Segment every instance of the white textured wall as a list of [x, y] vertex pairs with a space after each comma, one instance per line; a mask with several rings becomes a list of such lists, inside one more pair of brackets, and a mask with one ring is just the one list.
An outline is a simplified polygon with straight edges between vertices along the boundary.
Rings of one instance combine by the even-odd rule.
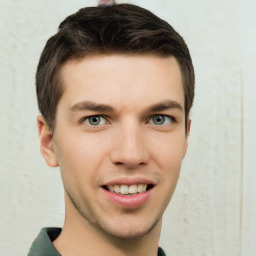
[[[168, 21], [182, 34], [189, 46], [196, 70], [196, 97], [192, 115], [192, 127], [189, 150], [183, 166], [181, 177], [174, 197], [165, 215], [161, 244], [169, 256], [239, 256], [256, 256], [256, 250], [256, 113], [256, 64], [256, 2], [252, 0], [217, 0], [213, 1], [197, 0], [163, 1], [134, 0], [128, 1], [148, 8]], [[34, 83], [34, 75], [40, 53], [46, 41], [56, 30], [59, 23], [69, 14], [84, 6], [95, 5], [96, 1], [75, 0], [71, 1], [44, 0], [0, 0], [0, 170], [0, 255], [26, 255], [32, 241], [43, 226], [62, 226], [64, 212], [63, 191], [58, 169], [49, 169], [40, 156], [37, 135], [36, 119], [37, 111]]]

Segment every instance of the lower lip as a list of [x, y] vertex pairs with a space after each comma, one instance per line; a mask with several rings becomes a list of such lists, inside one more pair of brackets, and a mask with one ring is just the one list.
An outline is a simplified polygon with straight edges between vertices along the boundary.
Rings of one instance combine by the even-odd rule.
[[142, 206], [149, 200], [152, 193], [152, 189], [149, 190], [145, 192], [136, 194], [134, 195], [124, 195], [112, 192], [109, 191], [102, 188], [103, 191], [106, 197], [113, 202], [123, 207], [133, 209], [131, 208], [136, 208]]

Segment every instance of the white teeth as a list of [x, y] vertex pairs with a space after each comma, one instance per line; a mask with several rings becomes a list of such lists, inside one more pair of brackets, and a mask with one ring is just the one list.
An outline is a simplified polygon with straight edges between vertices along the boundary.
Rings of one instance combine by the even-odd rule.
[[111, 192], [113, 192], [115, 191], [115, 189], [113, 185], [111, 185], [109, 186], [108, 187]]
[[128, 185], [121, 185], [121, 189], [120, 193], [123, 194], [128, 194], [129, 192], [129, 190]]
[[128, 185], [123, 184], [121, 185], [111, 185], [107, 186], [108, 190], [112, 192], [119, 193], [124, 195], [131, 194], [135, 194], [145, 192], [147, 188], [147, 184], [133, 184], [128, 186]]
[[114, 192], [116, 193], [120, 193], [121, 190], [119, 185], [115, 185], [114, 188]]
[[138, 192], [137, 185], [130, 185], [129, 188], [129, 194], [136, 194]]
[[138, 188], [138, 192], [142, 192], [144, 188], [144, 185], [143, 184], [139, 184]]

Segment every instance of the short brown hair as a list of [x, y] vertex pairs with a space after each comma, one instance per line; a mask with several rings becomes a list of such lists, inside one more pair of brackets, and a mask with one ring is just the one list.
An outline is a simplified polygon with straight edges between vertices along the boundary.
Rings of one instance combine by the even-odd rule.
[[106, 53], [126, 53], [145, 54], [149, 53], [161, 56], [174, 56], [178, 62], [181, 69], [185, 102], [185, 112], [186, 120], [193, 102], [194, 94], [194, 71], [192, 61], [187, 47], [182, 37], [166, 22], [147, 10], [138, 6], [129, 4], [119, 4], [111, 6], [103, 6], [82, 8], [77, 12], [69, 16], [60, 24], [58, 32], [48, 40], [41, 55], [38, 66], [36, 76], [36, 89], [39, 109], [49, 126], [53, 131], [57, 105], [63, 93], [64, 89], [60, 77], [60, 70], [65, 63], [70, 60], [82, 58], [89, 54]]

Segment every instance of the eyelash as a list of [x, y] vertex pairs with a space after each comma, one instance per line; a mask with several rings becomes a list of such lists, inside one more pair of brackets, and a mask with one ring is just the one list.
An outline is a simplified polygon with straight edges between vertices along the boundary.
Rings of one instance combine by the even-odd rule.
[[[150, 123], [151, 120], [153, 120], [153, 118], [158, 117], [163, 117], [165, 118], [164, 122], [165, 120], [166, 122], [166, 118], [170, 119], [170, 123], [175, 123], [177, 122], [176, 118], [170, 115], [162, 114], [155, 114], [151, 116], [150, 117], [147, 121], [148, 124], [154, 124], [152, 125], [162, 126], [167, 124], [160, 124]], [[87, 116], [82, 118], [79, 122], [79, 123], [83, 123], [87, 121], [91, 118], [101, 118], [105, 119], [106, 123], [108, 122], [109, 123], [107, 119], [108, 119], [108, 117], [104, 115], [90, 115], [92, 116]], [[101, 125], [103, 124], [95, 124], [97, 125], [90, 124], [86, 124], [89, 126], [93, 127], [97, 127]]]
[[[158, 117], [164, 117], [164, 123], [168, 117], [169, 121], [170, 119], [170, 123], [176, 123], [176, 121], [175, 117], [171, 116], [172, 115], [160, 114], [156, 114], [152, 115], [148, 120], [148, 122], [149, 124], [152, 119], [153, 121], [153, 118]], [[162, 126], [167, 124], [159, 124], [159, 126]], [[151, 124], [158, 125], [154, 123], [153, 123]]]
[[[79, 123], [83, 123], [87, 121], [90, 122], [88, 120], [91, 118], [102, 118], [106, 120], [107, 123], [107, 117], [103, 115], [90, 115], [92, 116], [87, 116], [82, 118], [79, 122]], [[96, 127], [100, 125], [86, 124], [93, 127]]]

